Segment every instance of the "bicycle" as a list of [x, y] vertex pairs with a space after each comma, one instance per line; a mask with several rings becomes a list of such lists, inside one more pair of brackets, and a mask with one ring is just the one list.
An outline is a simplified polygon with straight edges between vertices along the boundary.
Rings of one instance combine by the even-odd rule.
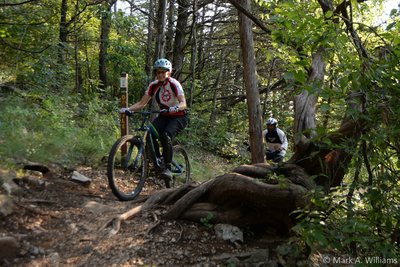
[[[125, 135], [118, 139], [111, 148], [108, 159], [107, 173], [109, 185], [114, 195], [121, 201], [127, 201], [135, 199], [141, 192], [144, 186], [146, 180], [149, 176], [151, 162], [156, 174], [165, 169], [165, 165], [162, 156], [157, 149], [161, 145], [156, 144], [158, 136], [152, 129], [149, 118], [154, 113], [159, 113], [166, 112], [165, 109], [160, 111], [140, 111], [136, 112], [128, 111], [124, 114], [131, 118], [134, 114], [142, 114], [142, 122], [138, 128], [134, 129], [136, 133], [142, 133], [138, 135]], [[165, 179], [165, 185], [167, 188], [179, 186], [191, 182], [190, 171], [190, 164], [187, 152], [180, 144], [173, 147], [173, 155], [171, 172], [174, 174], [172, 180]]]

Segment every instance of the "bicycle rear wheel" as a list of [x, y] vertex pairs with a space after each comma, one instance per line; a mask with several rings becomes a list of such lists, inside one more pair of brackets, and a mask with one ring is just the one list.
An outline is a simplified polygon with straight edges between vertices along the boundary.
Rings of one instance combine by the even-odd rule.
[[173, 157], [172, 161], [171, 172], [173, 173], [173, 177], [172, 181], [168, 183], [166, 181], [166, 186], [169, 187], [178, 187], [184, 184], [187, 184], [191, 182], [190, 169], [190, 163], [188, 155], [186, 151], [182, 146], [178, 145], [177, 145], [173, 147]]
[[107, 170], [108, 182], [113, 193], [119, 200], [124, 201], [132, 200], [139, 195], [143, 188], [147, 174], [148, 167], [146, 155], [143, 150], [143, 146], [141, 141], [131, 135], [126, 135], [117, 140], [113, 146], [109, 154]]

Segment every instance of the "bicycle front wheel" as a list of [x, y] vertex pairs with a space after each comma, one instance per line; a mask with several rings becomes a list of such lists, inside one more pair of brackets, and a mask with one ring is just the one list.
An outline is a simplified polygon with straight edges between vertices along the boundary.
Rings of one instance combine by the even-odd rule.
[[190, 167], [190, 163], [188, 155], [186, 151], [182, 146], [178, 145], [177, 145], [173, 147], [173, 157], [172, 162], [171, 171], [173, 175], [173, 178], [171, 182], [166, 184], [167, 187], [178, 187], [184, 184], [187, 184], [191, 182]]
[[138, 196], [142, 190], [146, 179], [148, 166], [146, 156], [143, 149], [144, 149], [141, 141], [131, 135], [126, 135], [117, 140], [113, 146], [109, 154], [107, 170], [108, 182], [113, 193], [119, 200], [124, 201], [132, 200]]

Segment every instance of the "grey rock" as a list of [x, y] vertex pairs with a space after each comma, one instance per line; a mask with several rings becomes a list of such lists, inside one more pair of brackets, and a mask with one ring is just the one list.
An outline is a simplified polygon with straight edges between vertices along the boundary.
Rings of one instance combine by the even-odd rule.
[[83, 175], [76, 171], [73, 171], [72, 175], [71, 176], [71, 180], [74, 181], [81, 183], [85, 185], [87, 185], [91, 183], [91, 179]]
[[115, 209], [111, 207], [94, 201], [87, 201], [83, 206], [84, 209], [94, 214], [100, 214], [114, 210]]
[[21, 196], [24, 192], [25, 191], [14, 182], [15, 181], [10, 180], [5, 182], [2, 185], [2, 187], [7, 193], [9, 195]]
[[14, 212], [14, 204], [11, 198], [5, 195], [0, 195], [0, 216], [7, 216]]
[[227, 224], [218, 224], [214, 227], [217, 237], [230, 242], [234, 243], [238, 241], [243, 242], [243, 232], [238, 227]]

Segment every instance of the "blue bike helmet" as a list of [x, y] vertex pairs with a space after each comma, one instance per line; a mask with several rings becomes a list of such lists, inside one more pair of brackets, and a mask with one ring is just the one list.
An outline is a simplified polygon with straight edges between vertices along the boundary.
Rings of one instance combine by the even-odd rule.
[[172, 69], [172, 65], [170, 61], [166, 59], [162, 58], [161, 59], [157, 59], [154, 64], [153, 69], [156, 70], [161, 70], [159, 69], [170, 71], [171, 73]]

